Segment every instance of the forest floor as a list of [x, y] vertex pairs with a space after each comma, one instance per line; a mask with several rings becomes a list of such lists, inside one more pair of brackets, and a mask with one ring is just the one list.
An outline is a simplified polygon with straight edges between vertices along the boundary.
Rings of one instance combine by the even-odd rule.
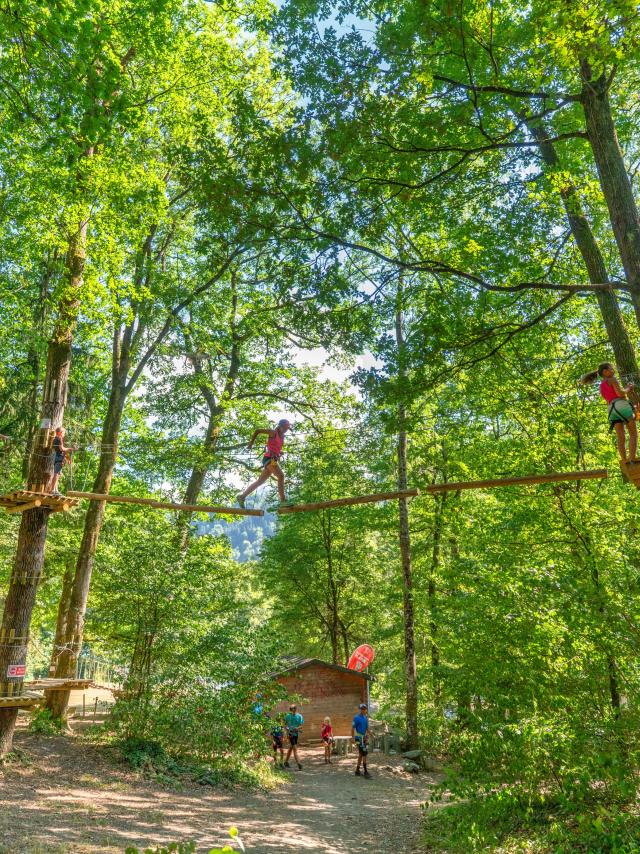
[[187, 785], [178, 790], [158, 785], [115, 761], [106, 750], [76, 735], [47, 737], [32, 735], [23, 730], [16, 735], [15, 745], [22, 759], [0, 770], [0, 854], [122, 854], [128, 845], [143, 847], [174, 841], [196, 841], [198, 853], [229, 841], [228, 828], [236, 825], [249, 854], [286, 854], [291, 851], [312, 854], [408, 854], [425, 850], [420, 847], [421, 806], [438, 780], [435, 774], [411, 775], [399, 770], [400, 758], [374, 753], [370, 765], [373, 776], [370, 780], [354, 776], [354, 757], [335, 759], [330, 767], [324, 765], [320, 747], [302, 750], [303, 770], [284, 774], [283, 785], [268, 793]]

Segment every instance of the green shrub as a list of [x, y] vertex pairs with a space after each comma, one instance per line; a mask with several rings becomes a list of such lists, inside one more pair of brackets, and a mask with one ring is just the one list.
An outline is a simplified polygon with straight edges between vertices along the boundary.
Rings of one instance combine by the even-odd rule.
[[235, 756], [218, 757], [208, 762], [169, 755], [158, 742], [144, 739], [129, 738], [116, 743], [124, 760], [133, 768], [141, 771], [157, 783], [178, 786], [184, 782], [194, 783], [205, 786], [229, 788], [273, 789], [280, 781], [271, 764], [264, 762], [252, 762], [248, 764]]
[[589, 804], [583, 803], [580, 810], [574, 809], [562, 798], [539, 795], [531, 797], [521, 789], [513, 788], [473, 797], [442, 807], [432, 808], [427, 814], [424, 839], [426, 852], [442, 854], [479, 854], [484, 851], [505, 854], [581, 854], [640, 854], [640, 815], [594, 795]]
[[66, 725], [65, 721], [58, 717], [54, 717], [52, 713], [49, 709], [43, 708], [35, 711], [32, 716], [29, 726], [29, 731], [36, 734], [50, 736], [63, 734], [66, 729]]
[[125, 760], [135, 769], [139, 768], [159, 766], [166, 761], [167, 757], [163, 747], [156, 741], [131, 737], [123, 740], [120, 744], [120, 750]]
[[[159, 846], [155, 848], [147, 848], [142, 851], [136, 847], [132, 846], [126, 848], [125, 854], [196, 854], [196, 843], [192, 841], [184, 843], [173, 842], [166, 846]], [[229, 836], [237, 843], [240, 851], [245, 851], [245, 847], [238, 833], [238, 829], [232, 826], [229, 830]], [[222, 848], [213, 848], [208, 850], [207, 854], [227, 854], [236, 850], [227, 845]]]

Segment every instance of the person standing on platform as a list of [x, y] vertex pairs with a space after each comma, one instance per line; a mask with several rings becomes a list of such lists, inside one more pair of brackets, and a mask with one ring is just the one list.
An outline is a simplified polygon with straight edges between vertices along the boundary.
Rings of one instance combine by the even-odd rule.
[[288, 713], [285, 717], [285, 726], [289, 742], [289, 747], [283, 767], [290, 767], [289, 762], [292, 751], [299, 771], [303, 768], [299, 760], [297, 748], [300, 731], [304, 723], [303, 716], [297, 712], [297, 706], [292, 704]]
[[[361, 703], [359, 707], [359, 713], [353, 718], [351, 734], [353, 742], [357, 745], [358, 751], [358, 757], [355, 775], [361, 776], [361, 772], [365, 778], [371, 778], [367, 768], [368, 742], [368, 733], [369, 723], [367, 713], [367, 704]], [[360, 771], [362, 765], [363, 772]]]
[[54, 471], [49, 492], [53, 495], [59, 495], [58, 487], [58, 483], [63, 466], [68, 459], [72, 451], [76, 450], [75, 448], [65, 447], [64, 442], [65, 431], [63, 427], [58, 427], [55, 432], [55, 436], [53, 442], [54, 466]]
[[[620, 460], [623, 464], [627, 463], [636, 464], [640, 463], [637, 456], [638, 442], [638, 433], [635, 419], [636, 415], [633, 405], [628, 399], [628, 395], [634, 391], [632, 383], [622, 387], [616, 376], [614, 366], [610, 363], [601, 363], [596, 370], [582, 376], [579, 381], [581, 385], [591, 384], [600, 378], [599, 392], [608, 405], [608, 412], [609, 430], [616, 432], [616, 442]], [[629, 451], [627, 456], [625, 428], [629, 435]]]

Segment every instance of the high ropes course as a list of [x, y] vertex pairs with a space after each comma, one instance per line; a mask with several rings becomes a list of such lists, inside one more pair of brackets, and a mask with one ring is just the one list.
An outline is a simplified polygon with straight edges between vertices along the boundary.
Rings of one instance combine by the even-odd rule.
[[[412, 498], [421, 495], [477, 489], [481, 490], [512, 486], [521, 486], [609, 478], [608, 469], [595, 469], [555, 473], [535, 474], [482, 480], [446, 482], [428, 485], [420, 489], [416, 488], [368, 494], [300, 504], [282, 505], [276, 508], [279, 514], [289, 514], [391, 500]], [[147, 506], [151, 508], [191, 513], [212, 513], [241, 516], [264, 516], [264, 510], [212, 505], [182, 504], [149, 498], [74, 491], [70, 491], [65, 495], [49, 494], [40, 485], [40, 489], [22, 489], [0, 495], [0, 508], [11, 514], [21, 513], [39, 507], [55, 512], [60, 511], [65, 512], [78, 505], [81, 500], [98, 501]], [[622, 476], [627, 481], [640, 489], [640, 465], [621, 463]]]

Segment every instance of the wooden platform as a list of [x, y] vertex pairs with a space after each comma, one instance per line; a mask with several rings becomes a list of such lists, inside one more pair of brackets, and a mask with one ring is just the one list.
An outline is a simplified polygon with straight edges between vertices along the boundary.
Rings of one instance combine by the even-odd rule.
[[640, 490], [640, 463], [626, 463], [620, 462], [620, 467], [623, 478], [626, 482], [633, 485]]
[[367, 503], [376, 503], [382, 501], [404, 498], [410, 498], [419, 495], [420, 491], [416, 488], [411, 489], [389, 492], [364, 495], [296, 505], [277, 507], [277, 513], [282, 514], [311, 511], [335, 507], [348, 506]]
[[29, 690], [42, 691], [44, 690], [49, 691], [86, 690], [94, 685], [93, 681], [89, 679], [77, 679], [49, 678], [47, 677], [24, 683], [25, 688]]
[[64, 495], [53, 495], [49, 493], [21, 489], [13, 492], [0, 495], [0, 507], [10, 514], [20, 513], [40, 507], [48, 509], [53, 512], [65, 512], [78, 505], [78, 500], [72, 497]]
[[0, 696], [0, 709], [5, 708], [30, 708], [37, 705], [43, 701], [43, 695], [28, 692], [13, 696]]

